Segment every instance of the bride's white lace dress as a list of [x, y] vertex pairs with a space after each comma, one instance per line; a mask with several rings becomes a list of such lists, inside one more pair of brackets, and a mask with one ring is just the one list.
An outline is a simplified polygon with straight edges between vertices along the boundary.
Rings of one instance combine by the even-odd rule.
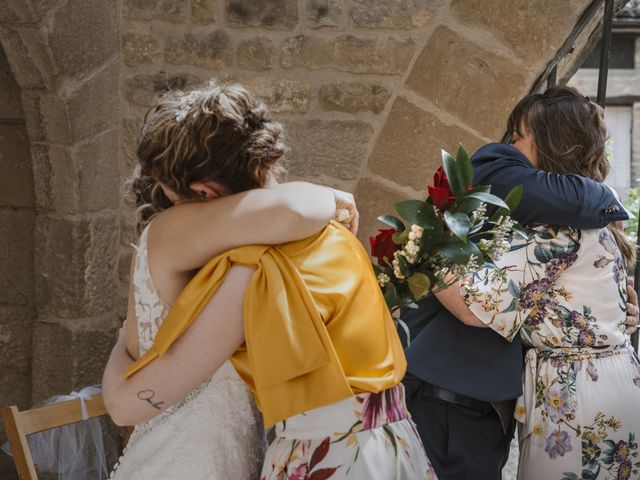
[[[182, 402], [171, 407], [149, 422], [136, 426], [111, 478], [119, 480], [197, 479], [224, 480], [256, 480], [260, 474], [265, 447], [262, 421], [250, 393], [229, 362], [225, 363], [212, 378], [196, 389]], [[150, 276], [147, 259], [147, 245], [148, 227], [142, 233], [137, 251], [134, 275], [135, 302], [140, 352], [140, 356], [151, 346], [158, 329], [169, 310], [159, 297]]]

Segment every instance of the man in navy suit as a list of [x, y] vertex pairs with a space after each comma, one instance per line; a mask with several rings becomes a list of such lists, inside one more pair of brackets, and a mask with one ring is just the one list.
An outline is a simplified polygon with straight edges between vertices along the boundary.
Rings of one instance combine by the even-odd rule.
[[[511, 344], [490, 329], [479, 329], [462, 324], [438, 302], [434, 295], [419, 302], [419, 309], [402, 311], [401, 318], [407, 328], [397, 329], [406, 346], [408, 372], [405, 382], [409, 409], [417, 425], [428, 455], [440, 480], [500, 480], [502, 468], [506, 462], [514, 427], [513, 414], [515, 399], [521, 395], [522, 346], [518, 336]], [[603, 227], [609, 223], [627, 219], [628, 215], [607, 186], [577, 175], [559, 175], [534, 168], [525, 155], [512, 146], [504, 144], [488, 144], [473, 154], [474, 185], [491, 185], [491, 193], [503, 198], [514, 186], [522, 184], [524, 188], [522, 203], [511, 215], [523, 225], [546, 224], [567, 225], [583, 229]]]

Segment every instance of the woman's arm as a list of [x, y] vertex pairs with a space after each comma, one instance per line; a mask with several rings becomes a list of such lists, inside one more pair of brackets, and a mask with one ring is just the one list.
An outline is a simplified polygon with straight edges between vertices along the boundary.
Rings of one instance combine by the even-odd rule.
[[455, 316], [463, 323], [468, 326], [483, 328], [488, 328], [488, 325], [482, 321], [469, 309], [460, 292], [460, 286], [458, 282], [454, 282], [449, 288], [442, 290], [435, 294], [439, 302], [451, 313]]
[[340, 207], [352, 211], [351, 229], [357, 229], [357, 211], [351, 194], [303, 182], [292, 182], [269, 188], [252, 190], [207, 201], [181, 204], [161, 212], [154, 220], [149, 239], [154, 258], [160, 258], [169, 271], [179, 273], [190, 271], [202, 266], [210, 259], [223, 252], [239, 246], [258, 244], [272, 245], [299, 240], [319, 232], [329, 221]]
[[118, 341], [112, 352], [103, 376], [103, 396], [106, 407], [114, 422], [119, 425], [134, 425], [150, 420], [172, 405], [183, 399], [197, 387], [211, 377], [244, 341], [243, 324], [243, 306], [245, 290], [254, 272], [250, 267], [234, 266], [222, 285], [193, 323], [162, 357], [157, 358], [143, 369], [128, 379], [124, 378], [125, 371], [133, 362], [126, 349], [124, 331], [121, 330]]

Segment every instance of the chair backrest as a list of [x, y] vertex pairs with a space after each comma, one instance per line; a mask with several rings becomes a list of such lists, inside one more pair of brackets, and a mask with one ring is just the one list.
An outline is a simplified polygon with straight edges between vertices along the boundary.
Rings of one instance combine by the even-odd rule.
[[[81, 400], [79, 398], [20, 412], [16, 406], [7, 407], [2, 409], [2, 418], [11, 448], [18, 475], [20, 480], [37, 480], [37, 473], [27, 441], [27, 435], [73, 423], [83, 420], [83, 416]], [[96, 394], [85, 401], [88, 419], [107, 414], [101, 394]]]

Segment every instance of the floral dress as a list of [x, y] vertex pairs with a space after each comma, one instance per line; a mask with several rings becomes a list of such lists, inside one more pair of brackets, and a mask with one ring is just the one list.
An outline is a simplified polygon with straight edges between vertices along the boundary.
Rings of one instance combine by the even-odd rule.
[[400, 384], [379, 393], [364, 393], [293, 416], [275, 425], [275, 439], [268, 449], [260, 480], [437, 480], [436, 475], [425, 454], [415, 426], [405, 405], [404, 386]]
[[528, 239], [514, 240], [511, 251], [497, 263], [503, 270], [496, 274], [488, 268], [462, 282], [462, 294], [473, 313], [491, 328], [508, 340], [520, 334], [527, 349], [523, 377], [523, 396], [518, 399], [515, 415], [519, 423], [520, 459], [518, 478], [526, 480], [639, 479], [640, 459], [637, 437], [640, 432], [640, 365], [625, 333], [626, 276], [624, 263], [614, 239], [607, 229], [582, 231], [566, 228], [538, 227], [528, 231]]

